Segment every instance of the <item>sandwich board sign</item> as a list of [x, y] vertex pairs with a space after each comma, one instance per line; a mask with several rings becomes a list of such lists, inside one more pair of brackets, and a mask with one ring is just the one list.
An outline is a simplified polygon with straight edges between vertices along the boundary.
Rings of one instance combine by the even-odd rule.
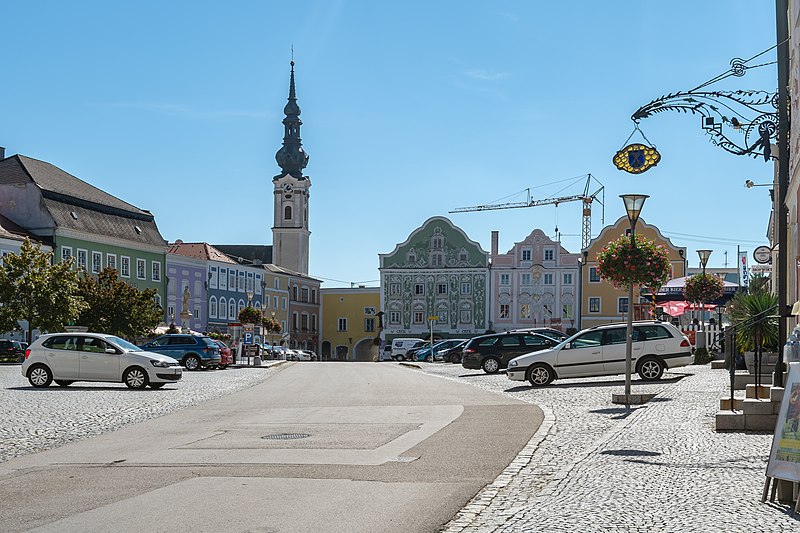
[[[790, 362], [787, 374], [783, 398], [779, 412], [767, 466], [767, 480], [762, 497], [762, 501], [766, 501], [766, 496], [771, 478], [795, 482], [800, 482], [800, 362]], [[800, 498], [795, 508], [796, 513], [800, 505]], [[772, 500], [774, 500], [774, 490]]]

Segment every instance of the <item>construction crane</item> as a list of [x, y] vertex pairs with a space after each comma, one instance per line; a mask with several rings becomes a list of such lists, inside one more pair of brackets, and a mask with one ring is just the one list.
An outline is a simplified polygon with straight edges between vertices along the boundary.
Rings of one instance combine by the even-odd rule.
[[[593, 202], [598, 202], [604, 207], [604, 186], [590, 174], [587, 174], [583, 193], [567, 196], [553, 197], [537, 200], [531, 198], [530, 188], [526, 189], [527, 193], [527, 201], [495, 204], [489, 204], [457, 208], [449, 212], [454, 213], [519, 208], [535, 207], [545, 205], [556, 205], [567, 202], [578, 201], [583, 201], [582, 218], [582, 249], [587, 248], [591, 240], [591, 208]], [[593, 179], [600, 187], [590, 194], [590, 187]], [[604, 211], [603, 213], [603, 224], [604, 222]]]

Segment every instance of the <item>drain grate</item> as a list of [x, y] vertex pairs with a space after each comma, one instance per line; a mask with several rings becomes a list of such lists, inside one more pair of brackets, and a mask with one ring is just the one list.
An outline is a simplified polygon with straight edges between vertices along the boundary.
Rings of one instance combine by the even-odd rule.
[[310, 437], [310, 434], [300, 433], [280, 433], [278, 434], [266, 435], [261, 437], [262, 439], [273, 440], [286, 440], [301, 439], [305, 438]]

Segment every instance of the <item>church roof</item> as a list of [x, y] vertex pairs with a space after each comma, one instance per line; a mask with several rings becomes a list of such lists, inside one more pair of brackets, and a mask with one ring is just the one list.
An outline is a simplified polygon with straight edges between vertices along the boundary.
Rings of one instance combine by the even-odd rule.
[[255, 265], [272, 263], [272, 245], [244, 245], [222, 244], [218, 244], [214, 247], [226, 254], [234, 261], [238, 263], [247, 263]]

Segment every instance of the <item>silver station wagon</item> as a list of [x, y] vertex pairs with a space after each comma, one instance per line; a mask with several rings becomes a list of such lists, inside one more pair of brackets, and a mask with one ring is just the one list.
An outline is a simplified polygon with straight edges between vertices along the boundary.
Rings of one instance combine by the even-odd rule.
[[[627, 324], [608, 324], [581, 331], [552, 348], [522, 355], [511, 360], [508, 365], [507, 378], [517, 381], [528, 381], [534, 386], [546, 386], [555, 379], [610, 375], [625, 373]], [[689, 365], [692, 361], [691, 347], [688, 339], [671, 323], [652, 321], [641, 321], [633, 323], [632, 349], [632, 369], [645, 381], [659, 380], [666, 369]]]
[[39, 336], [27, 349], [21, 371], [33, 387], [47, 387], [54, 381], [60, 386], [65, 387], [77, 381], [108, 382], [124, 382], [129, 388], [140, 389], [150, 386], [155, 389], [182, 379], [182, 368], [176, 359], [157, 353], [143, 351], [138, 347], [116, 336], [94, 333], [58, 333]]

